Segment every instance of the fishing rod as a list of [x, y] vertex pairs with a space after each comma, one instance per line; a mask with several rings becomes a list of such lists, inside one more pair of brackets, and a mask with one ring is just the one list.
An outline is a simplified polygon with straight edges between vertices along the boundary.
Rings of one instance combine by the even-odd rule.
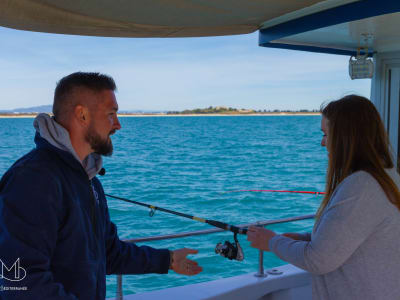
[[167, 209], [144, 203], [124, 198], [107, 194], [105, 194], [105, 196], [116, 199], [146, 207], [151, 209], [151, 210], [149, 214], [152, 218], [156, 210], [162, 211], [168, 213], [187, 218], [214, 226], [235, 233], [247, 235], [247, 229], [243, 228], [239, 228], [239, 227], [222, 222], [213, 220], [200, 218], [198, 217], [183, 213]]
[[234, 259], [240, 261], [244, 259], [244, 255], [241, 247], [239, 243], [237, 238], [237, 234], [242, 234], [246, 235], [248, 230], [246, 228], [242, 228], [222, 222], [214, 220], [206, 219], [201, 218], [187, 214], [163, 208], [148, 204], [124, 198], [108, 194], [105, 194], [105, 196], [116, 199], [126, 202], [146, 207], [151, 209], [149, 213], [150, 217], [154, 216], [155, 211], [157, 210], [172, 214], [204, 223], [229, 231], [234, 232], [234, 238], [235, 242], [231, 243], [226, 240], [224, 244], [218, 243], [215, 249], [215, 252], [231, 260]]
[[305, 191], [299, 191], [281, 190], [275, 190], [261, 189], [259, 190], [256, 189], [252, 190], [236, 190], [221, 192], [224, 193], [228, 193], [247, 192], [268, 192], [287, 193], [293, 193], [310, 194], [314, 194], [318, 196], [319, 195], [323, 195], [326, 193], [324, 192]]

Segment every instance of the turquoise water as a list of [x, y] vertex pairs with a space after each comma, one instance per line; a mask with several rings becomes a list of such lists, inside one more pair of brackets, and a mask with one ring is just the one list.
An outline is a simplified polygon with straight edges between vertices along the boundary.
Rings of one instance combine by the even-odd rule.
[[[275, 189], [323, 191], [327, 158], [326, 151], [321, 146], [320, 116], [239, 116], [233, 117], [165, 117], [121, 118], [122, 130], [113, 136], [114, 156], [104, 159], [104, 166], [108, 172], [101, 179], [105, 192], [202, 217], [237, 224], [314, 213], [319, 205], [320, 198], [312, 195], [265, 193], [221, 193], [229, 190], [252, 189]], [[149, 246], [171, 248], [190, 247], [200, 250], [196, 258], [204, 270], [199, 276], [187, 277], [171, 273], [167, 275], [157, 275], [153, 274], [124, 276], [124, 293], [129, 294], [217, 279], [257, 271], [258, 251], [249, 247], [244, 236], [238, 237], [246, 256], [244, 262], [230, 261], [215, 254], [214, 250], [216, 243], [234, 239], [230, 233], [190, 237], [159, 242], [147, 242]], [[134, 238], [212, 228], [208, 225], [159, 212], [151, 218], [147, 209], [115, 200], [109, 199], [111, 219], [118, 225], [120, 238]], [[12, 162], [34, 147], [32, 119], [0, 119], [0, 174], [4, 173]], [[278, 232], [308, 231], [312, 228], [312, 220], [269, 226], [269, 228]], [[265, 268], [285, 264], [271, 253], [267, 253], [264, 258]], [[107, 276], [107, 297], [114, 297], [116, 288], [116, 276]]]

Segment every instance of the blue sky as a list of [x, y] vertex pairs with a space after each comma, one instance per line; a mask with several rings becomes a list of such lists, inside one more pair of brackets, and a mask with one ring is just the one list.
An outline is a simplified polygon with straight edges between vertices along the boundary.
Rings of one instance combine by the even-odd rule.
[[121, 110], [178, 110], [216, 106], [228, 106], [238, 108], [295, 110], [304, 109], [318, 109], [322, 102], [329, 101], [350, 93], [357, 93], [369, 98], [370, 80], [350, 80], [348, 73], [348, 57], [258, 47], [258, 33], [246, 35], [222, 37], [163, 39], [159, 38], [137, 39], [108, 38], [73, 36], [36, 33], [0, 28], [0, 87], [1, 91], [0, 110], [51, 104], [56, 82], [62, 77], [76, 71], [93, 71], [105, 73], [113, 77], [118, 85], [117, 99]]

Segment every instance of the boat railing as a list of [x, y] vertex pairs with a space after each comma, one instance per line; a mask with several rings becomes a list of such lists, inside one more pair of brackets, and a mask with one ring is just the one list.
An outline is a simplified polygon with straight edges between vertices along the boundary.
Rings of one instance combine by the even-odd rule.
[[[219, 228], [211, 228], [213, 229], [202, 230], [187, 232], [172, 234], [154, 236], [131, 239], [127, 239], [123, 241], [130, 243], [135, 243], [153, 241], [165, 240], [177, 238], [181, 238], [191, 236], [210, 234], [226, 231]], [[271, 220], [256, 221], [258, 222], [237, 225], [237, 227], [244, 228], [254, 225], [257, 226], [263, 226], [291, 222], [309, 219], [311, 219], [315, 217], [314, 213], [309, 215], [305, 215]], [[122, 288], [123, 284], [122, 275], [118, 274], [117, 277], [117, 287], [116, 300], [123, 300], [123, 290]], [[258, 270], [255, 276], [260, 277], [266, 276], [264, 272], [263, 261], [263, 252], [261, 249], [259, 252], [259, 259]]]

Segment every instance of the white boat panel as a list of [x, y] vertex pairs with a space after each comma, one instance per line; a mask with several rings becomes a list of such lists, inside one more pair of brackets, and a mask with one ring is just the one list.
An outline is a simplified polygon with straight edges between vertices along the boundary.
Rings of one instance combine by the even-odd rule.
[[266, 277], [257, 277], [252, 273], [242, 275], [218, 280], [205, 282], [155, 291], [123, 296], [127, 300], [143, 300], [166, 299], [172, 299], [176, 300], [185, 299], [198, 300], [202, 299], [217, 300], [250, 300], [254, 299], [273, 300], [305, 300], [311, 299], [311, 278], [310, 274], [292, 265], [285, 265], [275, 268], [284, 273], [280, 275], [269, 275]]
[[395, 52], [385, 53], [377, 53], [374, 57], [375, 70], [371, 88], [371, 99], [377, 108], [383, 120], [386, 129], [388, 133], [392, 149], [394, 164], [400, 172], [400, 150], [399, 131], [400, 123], [399, 124], [400, 111], [400, 51]]

